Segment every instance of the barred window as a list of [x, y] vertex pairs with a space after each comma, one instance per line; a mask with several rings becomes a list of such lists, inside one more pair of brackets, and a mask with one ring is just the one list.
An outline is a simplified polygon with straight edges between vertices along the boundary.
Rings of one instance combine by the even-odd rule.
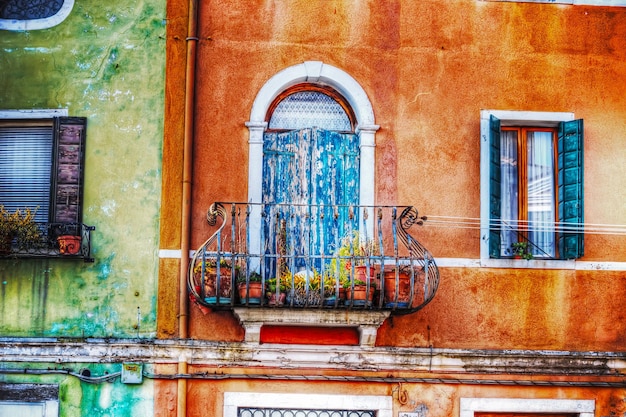
[[269, 408], [238, 407], [237, 417], [376, 417], [376, 412], [371, 410], [355, 410], [303, 409]]
[[0, 17], [4, 19], [29, 20], [34, 19], [42, 19], [51, 17], [58, 13], [63, 5], [64, 1], [62, 0], [2, 0], [0, 3]]
[[59, 25], [70, 13], [74, 4], [74, 0], [0, 0], [0, 29], [20, 31], [30, 30], [45, 29]]
[[315, 127], [330, 131], [345, 132], [353, 132], [354, 124], [354, 116], [346, 100], [336, 91], [328, 87], [304, 83], [297, 85], [285, 91], [273, 101], [268, 113], [268, 129], [275, 131], [287, 131]]

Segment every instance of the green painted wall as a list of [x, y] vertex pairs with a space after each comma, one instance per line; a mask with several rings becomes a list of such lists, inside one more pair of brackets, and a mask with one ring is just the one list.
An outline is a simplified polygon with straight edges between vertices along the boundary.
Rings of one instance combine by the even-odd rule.
[[93, 263], [64, 260], [0, 260], [0, 336], [129, 337], [153, 338], [156, 326], [156, 283], [158, 260], [158, 230], [161, 178], [161, 148], [163, 135], [165, 43], [165, 0], [151, 0], [135, 2], [86, 0], [76, 2], [70, 16], [59, 25], [50, 29], [21, 32], [0, 31], [0, 109], [48, 109], [67, 108], [70, 116], [83, 116], [88, 118], [84, 203], [84, 222], [97, 228], [92, 234], [92, 254], [97, 260]]
[[[154, 385], [153, 380], [146, 378], [139, 384], [126, 384], [121, 381], [121, 377], [117, 376], [109, 380], [101, 380], [108, 375], [115, 375], [121, 371], [122, 364], [84, 364], [76, 363], [71, 365], [46, 363], [36, 364], [30, 364], [28, 368], [30, 372], [42, 372], [38, 375], [21, 375], [17, 373], [5, 373], [12, 370], [25, 368], [23, 364], [3, 362], [0, 366], [0, 384], [20, 384], [25, 383], [58, 385], [59, 391], [59, 417], [78, 417], [82, 416], [97, 417], [148, 417], [154, 415], [153, 400]], [[62, 372], [79, 374], [84, 370], [89, 370], [89, 376], [81, 380], [77, 376], [59, 373]]]

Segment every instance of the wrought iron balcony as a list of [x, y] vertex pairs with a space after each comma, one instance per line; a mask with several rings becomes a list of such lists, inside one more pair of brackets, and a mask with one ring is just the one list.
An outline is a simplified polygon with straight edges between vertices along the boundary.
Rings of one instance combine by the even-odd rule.
[[208, 223], [215, 228], [214, 233], [193, 253], [188, 272], [188, 288], [194, 300], [200, 304], [215, 309], [231, 309], [235, 307], [261, 308], [387, 310], [397, 314], [411, 313], [421, 309], [433, 299], [439, 285], [439, 273], [435, 261], [429, 252], [408, 233], [409, 228], [424, 221], [413, 207], [377, 206], [334, 206], [234, 203], [213, 203], [207, 214]]
[[95, 230], [95, 226], [90, 226], [80, 223], [36, 223], [35, 228], [27, 230], [25, 234], [18, 233], [8, 238], [7, 242], [0, 242], [0, 258], [48, 258], [81, 259], [87, 262], [95, 261], [91, 256], [91, 231]]

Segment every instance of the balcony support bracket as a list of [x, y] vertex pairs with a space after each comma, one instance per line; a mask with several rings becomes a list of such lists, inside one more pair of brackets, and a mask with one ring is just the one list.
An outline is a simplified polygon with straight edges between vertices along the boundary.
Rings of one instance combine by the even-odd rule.
[[380, 326], [390, 315], [391, 311], [370, 311], [356, 310], [352, 311], [321, 309], [304, 309], [292, 310], [268, 308], [253, 309], [242, 307], [234, 307], [234, 313], [246, 331], [244, 342], [253, 343], [259, 343], [262, 324], [281, 325], [317, 326], [340, 327], [358, 327], [361, 346], [375, 346], [377, 331]]

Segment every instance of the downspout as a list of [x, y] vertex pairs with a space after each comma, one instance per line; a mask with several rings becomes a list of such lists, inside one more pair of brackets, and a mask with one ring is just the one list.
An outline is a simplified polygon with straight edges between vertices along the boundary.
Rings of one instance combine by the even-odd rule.
[[[188, 328], [189, 300], [187, 286], [187, 277], [189, 262], [191, 222], [191, 194], [193, 151], [195, 88], [196, 51], [198, 39], [197, 34], [197, 10], [198, 0], [189, 0], [188, 11], [188, 21], [185, 87], [184, 131], [183, 146], [183, 168], [181, 214], [181, 254], [179, 278], [179, 339], [188, 339]], [[187, 380], [178, 379], [177, 384], [177, 417], [187, 417]], [[178, 363], [178, 373], [187, 372], [187, 358], [181, 357]]]
[[185, 99], [184, 120], [183, 165], [181, 217], [181, 256], [179, 282], [180, 293], [179, 306], [179, 338], [184, 339], [188, 338], [188, 325], [189, 301], [187, 287], [187, 278], [189, 262], [191, 219], [191, 190], [192, 178], [194, 119], [195, 86], [196, 47], [198, 42], [197, 31], [197, 0], [189, 0], [189, 9], [187, 45], [185, 84]]

